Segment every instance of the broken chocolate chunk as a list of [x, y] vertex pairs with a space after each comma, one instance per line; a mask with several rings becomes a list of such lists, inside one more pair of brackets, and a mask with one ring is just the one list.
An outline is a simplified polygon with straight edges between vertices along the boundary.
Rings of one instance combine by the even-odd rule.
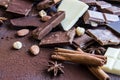
[[33, 32], [33, 37], [39, 40], [40, 40], [44, 37], [54, 28], [58, 25], [59, 25], [61, 21], [65, 18], [65, 12], [64, 11], [60, 11], [58, 12], [48, 21], [39, 26], [39, 28], [35, 29]]
[[49, 68], [47, 71], [49, 72], [53, 72], [54, 76], [56, 76], [62, 73], [63, 75], [64, 71], [63, 70], [64, 66], [62, 66], [62, 63], [57, 64], [59, 63], [57, 61], [53, 62], [54, 61], [49, 61], [49, 66], [48, 64]]
[[94, 41], [94, 40], [86, 34], [85, 34], [80, 37], [75, 38], [73, 41], [74, 46], [80, 47], [81, 48], [85, 48], [95, 42]]
[[113, 30], [117, 33], [118, 33], [119, 36], [120, 34], [120, 21], [116, 21], [118, 22], [114, 22], [107, 24], [108, 27]]
[[12, 0], [9, 4], [8, 8], [7, 9], [8, 12], [10, 12], [22, 15], [27, 16], [31, 9], [32, 9], [33, 3], [31, 1], [27, 0]]
[[120, 44], [120, 37], [115, 35], [113, 32], [107, 29], [95, 29], [91, 30], [93, 29], [88, 29], [87, 33], [92, 37], [93, 37], [93, 39], [97, 41], [99, 44], [103, 46], [104, 45], [116, 45]]
[[13, 26], [17, 26], [22, 28], [29, 27], [40, 27], [38, 26], [42, 25], [43, 22], [39, 20], [41, 19], [37, 16], [27, 16], [29, 17], [24, 17], [13, 19], [10, 20], [10, 21]]
[[52, 32], [44, 38], [42, 39], [39, 45], [42, 46], [58, 46], [63, 45], [61, 46], [65, 45], [69, 45], [72, 44], [73, 38], [74, 40], [75, 33], [75, 29], [71, 29], [73, 30], [69, 30], [68, 32], [59, 31], [55, 32]]

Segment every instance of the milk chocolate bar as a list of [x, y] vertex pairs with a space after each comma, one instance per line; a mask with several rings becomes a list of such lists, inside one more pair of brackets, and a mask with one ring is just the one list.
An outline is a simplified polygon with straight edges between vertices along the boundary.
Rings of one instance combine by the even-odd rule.
[[93, 37], [93, 39], [97, 41], [97, 42], [103, 46], [104, 45], [116, 45], [120, 44], [120, 37], [118, 36], [117, 36], [109, 30], [107, 29], [95, 29], [91, 30], [93, 29], [88, 29], [87, 33], [92, 37]]
[[29, 17], [24, 17], [13, 19], [10, 20], [11, 24], [14, 26], [23, 28], [26, 27], [40, 27], [38, 26], [42, 25], [43, 22], [41, 22], [39, 17], [37, 16], [27, 16]]
[[31, 9], [33, 5], [33, 3], [31, 1], [27, 0], [12, 0], [9, 4], [8, 8], [7, 9], [8, 12], [14, 13], [22, 15], [27, 16]]
[[106, 8], [105, 7], [102, 11], [106, 13], [111, 13], [112, 14], [119, 15], [120, 17], [120, 8], [115, 6], [111, 6], [113, 7]]
[[85, 34], [80, 37], [78, 37], [73, 40], [73, 44], [81, 48], [87, 47], [88, 46], [92, 44], [93, 42], [94, 44], [94, 42], [93, 38], [90, 37], [86, 34]]
[[111, 14], [105, 13], [103, 13], [103, 14], [105, 18], [106, 23], [115, 22], [120, 20], [118, 16], [118, 15]]
[[75, 29], [71, 29], [73, 30], [69, 30], [68, 32], [59, 31], [55, 32], [52, 32], [48, 35], [42, 39], [39, 45], [42, 46], [46, 46], [44, 47], [49, 46], [59, 46], [68, 45], [72, 44], [73, 38], [74, 40], [75, 33]]
[[79, 0], [89, 5], [93, 5], [91, 6], [96, 5], [96, 0]]
[[120, 34], [120, 21], [116, 21], [118, 22], [114, 22], [107, 24], [108, 27], [118, 33], [119, 36]]
[[39, 26], [39, 28], [35, 29], [33, 32], [33, 37], [39, 40], [40, 40], [44, 37], [54, 28], [59, 24], [60, 24], [60, 23], [65, 17], [65, 12], [61, 11], [58, 12], [48, 21]]
[[101, 9], [108, 8], [112, 6], [111, 4], [104, 1], [97, 1], [96, 3], [99, 8]]
[[7, 8], [10, 1], [11, 0], [0, 0], [0, 6], [6, 7]]
[[96, 11], [88, 10], [83, 17], [84, 19], [85, 24], [91, 24], [91, 22], [95, 22], [99, 24], [103, 24], [105, 21], [103, 14], [103, 13]]

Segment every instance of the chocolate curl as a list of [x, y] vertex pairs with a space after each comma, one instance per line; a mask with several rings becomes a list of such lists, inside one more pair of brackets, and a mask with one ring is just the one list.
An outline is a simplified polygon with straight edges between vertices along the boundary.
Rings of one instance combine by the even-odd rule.
[[60, 52], [55, 52], [55, 55], [52, 55], [52, 58], [55, 59], [61, 60], [74, 62], [84, 64], [97, 66], [101, 66], [105, 64], [107, 62], [104, 60], [93, 56], [81, 54], [72, 54]]

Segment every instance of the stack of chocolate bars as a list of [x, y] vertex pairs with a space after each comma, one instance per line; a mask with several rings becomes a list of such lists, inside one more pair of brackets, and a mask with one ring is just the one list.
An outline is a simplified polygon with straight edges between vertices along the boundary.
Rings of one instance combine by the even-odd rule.
[[[116, 80], [120, 78], [120, 76], [115, 76], [120, 74], [118, 71], [120, 71], [119, 65], [120, 61], [118, 57], [113, 58], [116, 52], [119, 57], [120, 51], [120, 9], [119, 0], [0, 0], [0, 44], [1, 42], [0, 49], [0, 79], [3, 80], [43, 80], [51, 80], [51, 76], [55, 76], [52, 78], [55, 80], [95, 80], [109, 80], [111, 77], [111, 80]], [[117, 59], [116, 67], [114, 62], [111, 64], [115, 67], [109, 67], [110, 63], [110, 58]], [[18, 50], [14, 49], [14, 44], [12, 43], [18, 42], [22, 45], [16, 44], [16, 47], [20, 47]], [[111, 50], [118, 51], [112, 53], [109, 51], [113, 51]], [[32, 55], [36, 52], [36, 56]], [[60, 76], [61, 73], [66, 73]]]

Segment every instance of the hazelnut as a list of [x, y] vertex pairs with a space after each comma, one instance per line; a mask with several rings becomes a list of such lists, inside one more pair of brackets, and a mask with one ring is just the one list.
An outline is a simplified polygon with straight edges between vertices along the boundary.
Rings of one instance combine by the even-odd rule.
[[39, 46], [37, 45], [32, 45], [30, 49], [30, 52], [35, 55], [39, 54], [40, 50]]
[[20, 36], [24, 36], [28, 34], [29, 33], [29, 29], [24, 29], [17, 31], [17, 35]]
[[52, 16], [43, 16], [41, 19], [41, 20], [46, 22], [47, 21], [52, 18], [50, 17]]
[[47, 16], [47, 13], [43, 10], [42, 9], [39, 13], [39, 15], [40, 17]]
[[22, 43], [19, 41], [17, 41], [13, 43], [13, 48], [16, 49], [21, 49], [22, 47]]
[[96, 27], [98, 26], [98, 23], [92, 21], [90, 22], [91, 26]]
[[85, 33], [85, 29], [81, 27], [77, 27], [76, 30], [76, 34], [79, 36], [83, 35]]

